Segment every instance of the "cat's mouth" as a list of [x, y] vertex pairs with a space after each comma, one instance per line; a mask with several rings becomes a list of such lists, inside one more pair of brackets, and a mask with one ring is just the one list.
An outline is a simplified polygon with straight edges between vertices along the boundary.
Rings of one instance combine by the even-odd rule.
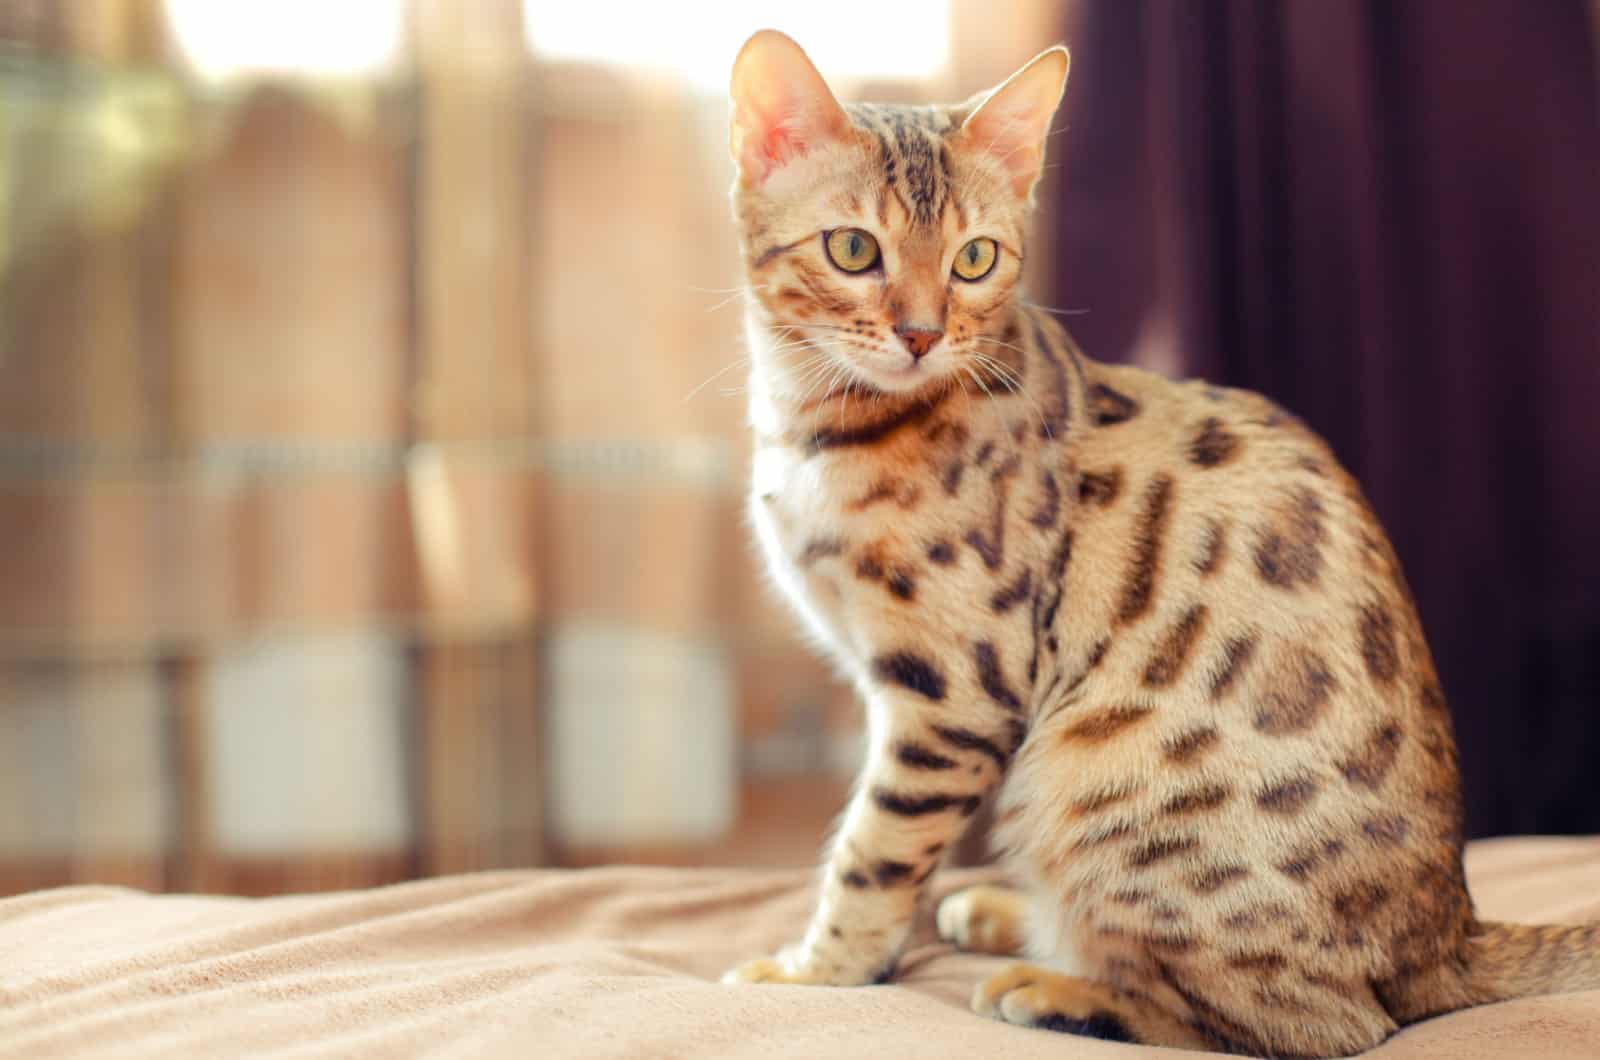
[[905, 393], [919, 389], [947, 374], [949, 355], [941, 348], [934, 348], [921, 358], [904, 351], [862, 350], [848, 355], [849, 367], [865, 382], [886, 393]]

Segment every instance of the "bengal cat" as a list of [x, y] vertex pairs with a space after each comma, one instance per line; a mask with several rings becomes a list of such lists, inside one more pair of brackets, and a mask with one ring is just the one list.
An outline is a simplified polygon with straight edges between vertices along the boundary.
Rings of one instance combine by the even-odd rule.
[[734, 200], [750, 287], [751, 411], [756, 439], [752, 521], [774, 578], [822, 648], [858, 686], [869, 716], [868, 761], [827, 858], [818, 908], [799, 944], [729, 972], [728, 981], [847, 985], [880, 982], [892, 973], [926, 882], [983, 801], [998, 790], [996, 838], [1023, 890], [980, 887], [948, 897], [936, 911], [940, 935], [968, 949], [1030, 956], [977, 988], [974, 1009], [1013, 1023], [1153, 1044], [1276, 1056], [1326, 1056], [1368, 1049], [1406, 1023], [1466, 1006], [1533, 993], [1600, 987], [1597, 927], [1523, 927], [1478, 921], [1464, 884], [1456, 758], [1446, 706], [1397, 559], [1356, 484], [1312, 431], [1261, 396], [1088, 361], [1053, 319], [1020, 297], [1024, 224], [1069, 66], [1065, 49], [1049, 49], [992, 92], [951, 107], [840, 106], [794, 41], [767, 30], [747, 42], [732, 71]]

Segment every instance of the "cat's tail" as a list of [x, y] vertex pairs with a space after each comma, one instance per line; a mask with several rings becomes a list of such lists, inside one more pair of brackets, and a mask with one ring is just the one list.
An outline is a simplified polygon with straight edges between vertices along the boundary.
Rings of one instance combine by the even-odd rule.
[[1467, 941], [1466, 981], [1479, 1002], [1501, 1001], [1531, 995], [1600, 989], [1600, 923], [1569, 925], [1532, 925], [1480, 922]]

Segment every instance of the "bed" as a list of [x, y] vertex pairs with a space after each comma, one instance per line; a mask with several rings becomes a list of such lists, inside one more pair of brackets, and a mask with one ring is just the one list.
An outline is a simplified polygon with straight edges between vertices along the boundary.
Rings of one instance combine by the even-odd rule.
[[[1182, 1055], [1021, 1029], [977, 1018], [965, 1008], [973, 986], [997, 960], [961, 954], [933, 941], [926, 922], [891, 984], [857, 989], [720, 986], [715, 976], [738, 960], [770, 951], [798, 932], [810, 907], [810, 872], [607, 868], [582, 871], [517, 871], [446, 877], [361, 892], [255, 899], [151, 895], [119, 888], [73, 887], [0, 899], [0, 1056], [201, 1056], [720, 1057], [871, 1058], [927, 1056], [1123, 1058]], [[1466, 1011], [1406, 1029], [1370, 1055], [1380, 1057], [1600, 1057], [1600, 991], [1532, 999]], [[1491, 918], [1566, 921], [1600, 919], [1600, 839], [1511, 839], [1473, 844], [1467, 870], [1482, 914]], [[936, 881], [939, 894], [976, 878], [973, 872], [947, 872]]]

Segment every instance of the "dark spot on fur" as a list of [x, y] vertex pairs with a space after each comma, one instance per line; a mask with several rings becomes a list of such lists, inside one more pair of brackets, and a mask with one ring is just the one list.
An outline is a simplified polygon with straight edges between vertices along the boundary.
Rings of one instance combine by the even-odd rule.
[[1311, 648], [1293, 649], [1285, 665], [1278, 668], [1261, 697], [1254, 721], [1255, 729], [1268, 735], [1279, 736], [1301, 732], [1311, 727], [1317, 722], [1338, 686], [1325, 660]]
[[873, 671], [876, 678], [887, 683], [900, 686], [934, 701], [943, 701], [946, 691], [946, 685], [944, 677], [933, 663], [911, 652], [902, 651], [880, 656], [873, 661]]
[[1198, 838], [1191, 836], [1172, 836], [1148, 840], [1130, 851], [1127, 858], [1128, 867], [1134, 869], [1144, 868], [1176, 856], [1185, 854], [1198, 848], [1200, 844]]
[[941, 479], [943, 488], [948, 495], [953, 496], [958, 494], [965, 469], [965, 464], [959, 459], [954, 459], [945, 466]]
[[1194, 644], [1205, 627], [1209, 609], [1203, 604], [1196, 604], [1190, 608], [1166, 634], [1145, 669], [1143, 676], [1144, 687], [1163, 688], [1175, 682], [1182, 673]]
[[1089, 409], [1093, 423], [1099, 427], [1112, 426], [1126, 422], [1138, 415], [1140, 410], [1138, 404], [1131, 398], [1103, 383], [1095, 383], [1090, 387], [1088, 395]]
[[1210, 696], [1213, 701], [1220, 701], [1234, 685], [1251, 660], [1257, 645], [1258, 634], [1251, 632], [1242, 636], [1230, 638], [1224, 646], [1221, 662], [1212, 679], [1210, 687]]
[[954, 549], [948, 541], [940, 540], [929, 545], [926, 554], [930, 561], [941, 566], [947, 566], [953, 563], [956, 557]]
[[812, 447], [817, 451], [837, 448], [873, 446], [887, 440], [903, 428], [921, 423], [928, 418], [948, 394], [948, 390], [940, 390], [936, 395], [926, 400], [913, 403], [878, 420], [861, 426], [847, 429], [818, 429], [810, 439]]
[[1200, 553], [1194, 562], [1195, 569], [1203, 578], [1215, 575], [1220, 569], [1225, 556], [1227, 535], [1226, 526], [1218, 520], [1213, 519], [1208, 522]]
[[1321, 870], [1339, 860], [1345, 849], [1344, 841], [1337, 839], [1328, 839], [1314, 842], [1292, 853], [1289, 859], [1276, 865], [1277, 869], [1286, 876], [1298, 882], [1304, 882]]
[[1228, 967], [1261, 975], [1267, 975], [1280, 972], [1288, 966], [1289, 960], [1284, 954], [1274, 951], [1259, 951], [1232, 955], [1227, 960]]
[[1256, 797], [1256, 804], [1264, 811], [1280, 815], [1289, 815], [1299, 812], [1313, 800], [1320, 790], [1320, 784], [1311, 776], [1303, 775], [1272, 784], [1261, 790]]
[[1086, 471], [1080, 475], [1078, 486], [1078, 497], [1081, 504], [1092, 504], [1101, 508], [1111, 507], [1121, 494], [1124, 472], [1120, 466], [1102, 472]]
[[1010, 711], [1019, 711], [1023, 708], [1020, 698], [1009, 688], [1002, 672], [998, 654], [993, 644], [987, 641], [980, 641], [974, 645], [974, 657], [980, 684], [985, 693], [995, 702]]
[[1003, 614], [1028, 597], [1032, 586], [1032, 577], [1030, 569], [1024, 568], [1010, 584], [1003, 586], [992, 594], [989, 603], [991, 610], [997, 614]]
[[1003, 749], [990, 739], [968, 729], [950, 726], [934, 725], [931, 729], [939, 739], [948, 745], [959, 750], [979, 752], [992, 759], [1000, 769], [1004, 769], [1009, 760], [1010, 752]]
[[988, 569], [997, 570], [1002, 564], [1004, 553], [1004, 540], [1010, 477], [1016, 473], [1021, 463], [1021, 456], [1014, 455], [993, 470], [990, 475], [994, 488], [994, 498], [989, 530], [987, 534], [977, 528], [970, 529], [962, 539], [979, 554]]
[[1310, 489], [1300, 489], [1274, 516], [1272, 520], [1258, 532], [1255, 560], [1258, 574], [1269, 584], [1286, 590], [1315, 583], [1320, 575], [1323, 560], [1322, 547], [1327, 540], [1327, 531], [1323, 524], [1323, 504]]
[[919, 796], [907, 795], [882, 788], [874, 788], [871, 793], [873, 801], [881, 810], [901, 816], [918, 817], [957, 808], [964, 817], [976, 812], [981, 800], [977, 795], [932, 794]]
[[1250, 876], [1250, 870], [1245, 865], [1233, 863], [1210, 867], [1188, 878], [1188, 884], [1195, 893], [1202, 895], [1209, 895], [1228, 885], [1244, 880]]
[[892, 502], [902, 509], [908, 510], [914, 507], [921, 498], [921, 488], [912, 483], [890, 477], [886, 477], [877, 481], [867, 492], [847, 505], [847, 510], [854, 512], [863, 511], [880, 503]]
[[1042, 494], [1037, 508], [1029, 517], [1029, 521], [1035, 526], [1041, 529], [1050, 529], [1056, 524], [1060, 509], [1060, 492], [1054, 475], [1049, 469], [1042, 469], [1040, 476]]
[[1203, 422], [1199, 431], [1190, 442], [1188, 456], [1191, 462], [1203, 468], [1213, 468], [1225, 464], [1237, 454], [1241, 444], [1237, 436], [1227, 430], [1219, 417], [1210, 417]]
[[1334, 914], [1353, 926], [1359, 925], [1370, 919], [1375, 912], [1389, 901], [1391, 893], [1388, 887], [1375, 881], [1368, 880], [1359, 882], [1339, 892], [1333, 899], [1332, 906]]
[[1076, 850], [1089, 849], [1105, 845], [1134, 835], [1136, 831], [1134, 824], [1126, 820], [1120, 820], [1099, 828], [1076, 841], [1073, 846]]
[[1165, 816], [1180, 816], [1193, 813], [1210, 811], [1225, 803], [1232, 795], [1232, 787], [1225, 783], [1208, 783], [1185, 790], [1170, 798], [1163, 805], [1161, 811]]
[[1137, 789], [1129, 785], [1105, 790], [1081, 799], [1073, 804], [1069, 811], [1071, 816], [1082, 816], [1097, 813], [1109, 807], [1125, 801], [1137, 793]]
[[895, 748], [895, 754], [898, 761], [909, 768], [935, 771], [952, 769], [958, 764], [955, 760], [934, 751], [920, 744], [910, 741], [900, 741]]
[[1387, 685], [1395, 679], [1400, 668], [1393, 619], [1389, 611], [1375, 603], [1362, 608], [1359, 622], [1361, 653], [1369, 674], [1381, 685]]
[[1151, 707], [1142, 705], [1118, 705], [1101, 709], [1088, 714], [1061, 732], [1061, 741], [1066, 742], [1104, 743], [1150, 717], [1154, 711]]
[[1181, 733], [1167, 741], [1163, 747], [1165, 757], [1168, 761], [1178, 764], [1186, 764], [1209, 752], [1220, 740], [1220, 734], [1214, 726], [1204, 726]]
[[1133, 559], [1130, 563], [1117, 614], [1118, 621], [1124, 624], [1131, 623], [1144, 615], [1151, 605], [1155, 592], [1165, 534], [1168, 527], [1173, 490], [1173, 478], [1163, 472], [1155, 477], [1145, 491], [1143, 507], [1134, 526]]
[[1398, 846], [1404, 842], [1409, 832], [1409, 824], [1405, 818], [1395, 814], [1380, 814], [1367, 819], [1362, 825], [1363, 833], [1376, 844], [1387, 846]]
[[915, 581], [909, 568], [903, 567], [897, 567], [889, 574], [886, 584], [887, 589], [895, 596], [902, 600], [909, 601], [914, 598], [916, 588]]
[[1351, 784], [1376, 790], [1394, 766], [1404, 734], [1398, 722], [1391, 720], [1379, 725], [1369, 736], [1360, 748], [1339, 764], [1340, 771]]

